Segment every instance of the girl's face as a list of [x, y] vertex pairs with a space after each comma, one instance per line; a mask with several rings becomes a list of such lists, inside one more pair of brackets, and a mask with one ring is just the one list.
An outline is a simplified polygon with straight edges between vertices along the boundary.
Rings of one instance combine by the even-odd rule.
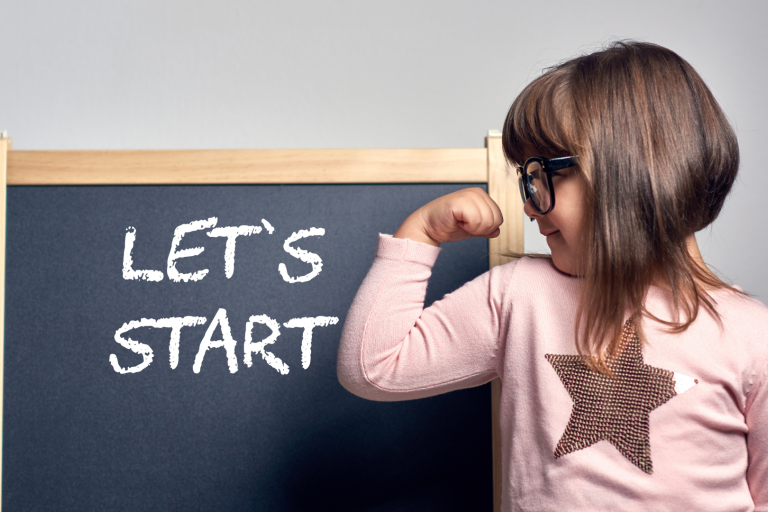
[[[555, 195], [555, 206], [547, 215], [540, 215], [529, 198], [525, 205], [524, 210], [527, 215], [537, 221], [540, 233], [546, 236], [547, 243], [551, 251], [552, 260], [556, 268], [565, 273], [576, 276], [582, 273], [579, 268], [583, 250], [582, 223], [585, 212], [585, 201], [586, 185], [584, 177], [572, 167], [561, 170], [551, 176]], [[526, 151], [526, 159], [532, 156], [542, 156]]]

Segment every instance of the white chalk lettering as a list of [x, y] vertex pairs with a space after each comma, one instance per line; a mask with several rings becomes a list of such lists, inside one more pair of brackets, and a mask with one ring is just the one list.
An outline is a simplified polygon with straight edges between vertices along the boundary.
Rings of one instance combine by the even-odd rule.
[[115, 341], [125, 348], [135, 353], [143, 356], [143, 362], [133, 367], [126, 368], [120, 367], [116, 354], [110, 354], [109, 360], [115, 371], [122, 374], [131, 373], [137, 373], [141, 371], [151, 364], [153, 357], [153, 350], [147, 345], [139, 342], [130, 338], [123, 339], [122, 335], [131, 330], [145, 326], [154, 326], [156, 321], [152, 319], [143, 318], [138, 321], [134, 320], [123, 324], [115, 333], [114, 337]]
[[285, 241], [283, 246], [284, 250], [294, 257], [312, 266], [312, 271], [302, 276], [294, 277], [289, 276], [285, 263], [280, 263], [278, 269], [283, 279], [288, 283], [306, 282], [317, 276], [322, 271], [322, 260], [318, 255], [299, 248], [291, 247], [291, 243], [310, 236], [323, 236], [326, 231], [322, 228], [313, 228], [306, 230], [302, 230], [295, 232], [289, 237]]
[[207, 269], [200, 270], [193, 273], [180, 273], [176, 268], [176, 260], [196, 256], [200, 254], [204, 251], [204, 247], [198, 247], [178, 250], [178, 247], [183, 237], [188, 233], [215, 227], [218, 219], [214, 216], [206, 220], [200, 220], [178, 226], [175, 230], [170, 251], [167, 262], [167, 271], [169, 279], [175, 282], [199, 281], [210, 271]]
[[115, 354], [111, 354], [109, 359], [115, 371], [122, 374], [129, 373], [138, 373], [150, 365], [153, 359], [153, 352], [150, 346], [129, 338], [123, 339], [123, 334], [140, 327], [171, 328], [169, 348], [171, 369], [175, 369], [178, 363], [181, 327], [188, 326], [202, 325], [208, 320], [204, 317], [187, 316], [156, 319], [144, 318], [124, 323], [122, 327], [116, 331], [114, 339], [125, 348], [143, 356], [143, 361], [139, 365], [128, 368], [121, 368]]
[[[238, 369], [237, 360], [235, 355], [236, 341], [232, 338], [231, 331], [225, 309], [220, 308], [217, 312], [210, 324], [201, 343], [193, 365], [193, 369], [194, 373], [199, 373], [206, 353], [210, 348], [225, 348], [230, 373], [235, 373]], [[211, 340], [216, 328], [220, 324], [223, 340]]]
[[169, 327], [172, 329], [170, 338], [169, 349], [170, 368], [173, 369], [177, 368], [179, 358], [180, 338], [181, 328], [185, 326], [191, 326], [204, 325], [208, 319], [204, 317], [184, 316], [186, 317], [174, 317], [160, 320], [159, 322], [163, 322], [168, 325], [161, 325], [164, 327]]
[[225, 274], [227, 279], [232, 277], [234, 270], [236, 240], [238, 236], [248, 236], [260, 233], [262, 229], [261, 226], [248, 226], [245, 225], [237, 227], [235, 226], [217, 227], [206, 234], [210, 237], [227, 237], [225, 252]]
[[[150, 346], [132, 339], [126, 335], [129, 331], [143, 327], [164, 328], [171, 328], [169, 347], [169, 360], [172, 371], [177, 368], [179, 360], [181, 331], [183, 327], [203, 326], [207, 321], [206, 317], [190, 316], [157, 319], [145, 318], [124, 323], [115, 333], [114, 340], [123, 347], [143, 357], [142, 362], [135, 366], [126, 368], [120, 366], [117, 355], [110, 354], [109, 360], [115, 372], [123, 374], [140, 372], [150, 365], [155, 354]], [[255, 315], [250, 317], [245, 327], [244, 362], [248, 368], [253, 365], [253, 354], [258, 353], [267, 364], [283, 376], [289, 374], [289, 366], [277, 356], [266, 350], [266, 346], [274, 343], [280, 335], [280, 323], [266, 315]], [[220, 308], [209, 325], [201, 342], [193, 364], [193, 373], [200, 373], [204, 357], [210, 348], [224, 348], [230, 373], [237, 373], [238, 367], [235, 353], [237, 342], [232, 337], [226, 309]], [[311, 360], [311, 347], [314, 328], [336, 325], [339, 321], [338, 317], [319, 316], [294, 318], [282, 325], [288, 328], [302, 328], [301, 357], [302, 366], [305, 370], [309, 368]], [[269, 327], [271, 333], [261, 341], [253, 342], [253, 332], [255, 324], [261, 324]], [[223, 340], [212, 340], [218, 325], [221, 330]]]
[[273, 234], [275, 230], [275, 229], [267, 220], [263, 219], [261, 219], [261, 221], [264, 226], [269, 234]]
[[126, 231], [125, 240], [123, 260], [123, 266], [122, 275], [125, 280], [141, 280], [157, 282], [162, 281], [163, 277], [162, 271], [152, 270], [133, 270], [132, 252], [136, 236], [136, 231], [134, 227], [128, 227]]
[[[273, 344], [280, 334], [280, 324], [275, 320], [265, 315], [251, 316], [246, 325], [244, 347], [244, 362], [248, 367], [252, 367], [252, 353], [259, 353], [269, 366], [277, 370], [280, 374], [285, 375], [289, 373], [289, 367], [279, 358], [270, 352], [265, 350], [266, 345]], [[267, 325], [272, 331], [268, 337], [256, 343], [252, 342], [252, 336], [253, 326], [257, 323]]]
[[302, 367], [307, 370], [310, 365], [311, 357], [312, 332], [314, 327], [319, 326], [327, 326], [337, 324], [339, 319], [335, 317], [317, 316], [319, 317], [310, 317], [294, 318], [283, 324], [285, 327], [292, 328], [302, 327], [304, 329], [302, 337], [301, 352]]
[[[142, 343], [130, 337], [130, 331], [146, 327], [170, 329], [168, 349], [170, 370], [176, 370], [180, 360], [182, 328], [207, 325], [204, 336], [199, 342], [192, 367], [194, 373], [200, 373], [204, 359], [210, 349], [223, 348], [229, 372], [234, 375], [238, 370], [237, 341], [233, 338], [226, 309], [220, 307], [210, 322], [204, 316], [184, 316], [154, 319], [150, 318], [128, 321], [115, 331], [114, 339], [120, 346], [137, 355], [121, 352], [109, 355], [109, 361], [115, 372], [123, 374], [141, 372], [153, 363], [154, 353], [150, 343]], [[166, 274], [173, 283], [201, 281], [210, 271], [202, 264], [182, 263], [183, 272], [176, 268], [178, 260], [198, 256], [205, 251], [204, 247], [181, 248], [185, 235], [204, 230], [210, 238], [225, 238], [224, 259], [224, 274], [228, 280], [234, 276], [236, 251], [238, 238], [265, 232], [271, 236], [277, 230], [264, 218], [258, 225], [223, 226], [217, 227], [218, 217], [211, 217], [179, 225], [175, 228], [165, 271], [134, 268], [133, 251], [136, 244], [136, 227], [130, 226], [125, 229], [122, 276], [124, 280], [161, 282]], [[267, 349], [269, 345], [274, 345], [281, 334], [281, 328], [302, 328], [301, 365], [306, 370], [310, 365], [314, 328], [337, 325], [340, 318], [329, 316], [303, 317], [291, 319], [284, 324], [264, 314], [250, 316], [246, 323], [242, 362], [249, 368], [253, 366], [256, 353], [281, 376], [289, 373], [289, 365]], [[290, 256], [310, 265], [312, 269], [303, 275], [289, 276], [287, 263], [280, 262], [277, 269], [283, 280], [289, 283], [307, 282], [318, 276], [323, 268], [323, 261], [319, 255], [298, 247], [298, 242], [304, 238], [325, 236], [325, 228], [313, 227], [293, 232], [283, 243], [283, 248]], [[124, 362], [138, 360], [136, 355], [141, 356], [141, 362], [133, 366], [123, 367], [119, 364], [118, 355]], [[141, 339], [149, 331], [140, 331], [135, 337]], [[256, 324], [267, 326], [269, 332]], [[221, 350], [216, 353], [215, 357], [221, 357]], [[188, 239], [186, 246], [195, 243]], [[202, 237], [200, 233], [190, 238]], [[151, 339], [158, 339], [155, 332]], [[274, 241], [279, 244], [281, 236]]]

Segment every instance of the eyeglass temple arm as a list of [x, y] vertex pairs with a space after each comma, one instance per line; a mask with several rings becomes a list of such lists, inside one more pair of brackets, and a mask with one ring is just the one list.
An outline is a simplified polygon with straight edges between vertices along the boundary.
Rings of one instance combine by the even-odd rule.
[[556, 171], [565, 168], [573, 166], [578, 156], [571, 156], [567, 157], [563, 157], [554, 159], [548, 159], [548, 167], [547, 171]]

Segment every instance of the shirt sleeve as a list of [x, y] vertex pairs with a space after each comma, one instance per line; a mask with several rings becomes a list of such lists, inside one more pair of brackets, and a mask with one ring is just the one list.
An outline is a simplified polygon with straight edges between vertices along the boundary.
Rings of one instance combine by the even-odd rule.
[[768, 362], [763, 361], [761, 373], [755, 372], [751, 389], [747, 400], [746, 417], [746, 423], [748, 428], [747, 441], [749, 460], [747, 472], [747, 481], [755, 506], [755, 512], [768, 512], [768, 381]]
[[501, 293], [496, 291], [492, 272], [487, 272], [424, 309], [424, 301], [428, 280], [440, 249], [426, 244], [380, 234], [376, 257], [350, 308], [343, 329], [337, 367], [339, 382], [355, 395], [374, 400], [391, 401], [419, 398], [483, 384], [498, 376], [498, 345], [500, 325]]

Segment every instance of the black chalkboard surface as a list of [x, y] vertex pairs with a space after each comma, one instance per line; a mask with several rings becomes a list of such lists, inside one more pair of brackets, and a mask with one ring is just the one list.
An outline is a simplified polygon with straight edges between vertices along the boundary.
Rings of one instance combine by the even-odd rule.
[[[345, 314], [373, 258], [378, 232], [392, 233], [412, 210], [432, 199], [467, 185], [107, 186], [8, 187], [2, 503], [5, 512], [42, 510], [369, 511], [488, 510], [492, 509], [491, 392], [487, 385], [424, 400], [395, 403], [371, 403], [347, 393], [336, 380], [336, 354]], [[488, 242], [483, 238], [445, 246], [428, 287], [429, 303], [488, 269]], [[175, 369], [170, 327], [138, 327], [120, 334], [152, 349], [151, 363], [135, 373], [117, 372], [146, 363], [146, 357], [117, 343], [115, 333], [131, 321], [204, 316], [205, 322], [180, 328]], [[209, 269], [203, 279], [174, 282], [168, 275], [168, 259], [178, 227], [203, 220], [208, 228], [185, 233], [176, 252], [202, 246], [201, 254], [176, 259], [175, 270], [182, 276]], [[270, 364], [255, 350], [249, 367], [244, 358], [248, 320], [260, 314], [261, 322], [250, 322], [253, 344], [271, 335], [266, 317], [279, 324], [279, 337], [261, 349], [271, 353], [284, 365]], [[259, 226], [236, 237], [234, 265], [225, 267], [226, 229], [209, 236], [214, 227]], [[293, 318], [337, 317], [312, 330], [311, 345], [302, 339], [305, 328], [284, 326]], [[208, 332], [213, 320], [226, 318], [234, 342], [234, 365], [228, 359], [221, 325]], [[291, 279], [316, 270], [320, 258], [322, 270], [306, 282], [287, 282], [278, 267]], [[130, 268], [124, 270], [126, 234], [134, 238]], [[206, 338], [211, 348], [197, 356]]]

